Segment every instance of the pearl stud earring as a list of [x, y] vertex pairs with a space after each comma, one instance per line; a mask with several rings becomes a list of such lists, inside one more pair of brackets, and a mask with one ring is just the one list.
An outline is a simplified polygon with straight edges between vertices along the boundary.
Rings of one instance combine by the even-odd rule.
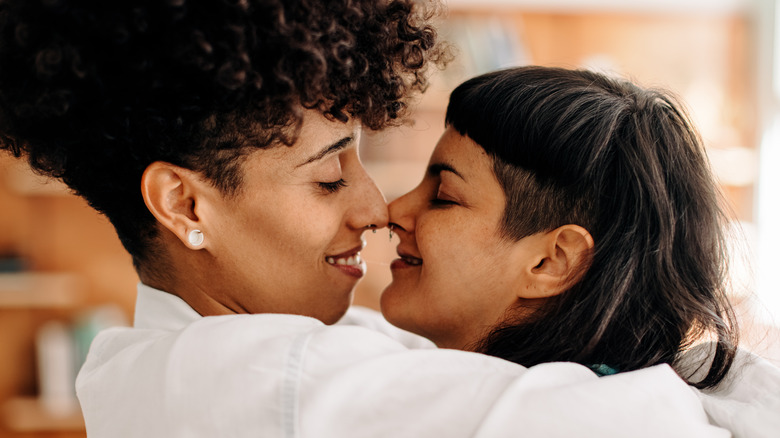
[[188, 235], [188, 242], [193, 246], [199, 246], [203, 243], [204, 239], [203, 233], [199, 230], [195, 229], [195, 230], [190, 231]]

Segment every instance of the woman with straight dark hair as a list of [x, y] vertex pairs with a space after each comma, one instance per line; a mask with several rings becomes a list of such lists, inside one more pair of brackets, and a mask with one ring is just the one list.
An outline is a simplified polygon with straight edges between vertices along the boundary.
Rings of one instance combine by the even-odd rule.
[[[468, 80], [453, 91], [446, 115], [446, 130], [434, 152], [427, 173], [418, 188], [389, 204], [391, 228], [400, 236], [399, 259], [393, 262], [393, 281], [382, 294], [382, 310], [389, 322], [432, 339], [438, 346], [482, 352], [527, 366], [556, 361], [580, 362], [601, 376], [669, 363], [695, 388], [713, 388], [727, 376], [737, 353], [738, 334], [734, 312], [727, 296], [726, 215], [700, 139], [680, 104], [665, 93], [588, 71], [530, 66], [493, 72]], [[711, 341], [707, 360], [681, 359], [684, 353], [702, 341]]]

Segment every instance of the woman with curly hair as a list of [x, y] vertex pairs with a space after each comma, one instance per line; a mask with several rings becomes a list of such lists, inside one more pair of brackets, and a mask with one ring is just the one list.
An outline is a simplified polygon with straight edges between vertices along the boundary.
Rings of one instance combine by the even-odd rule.
[[[425, 88], [427, 67], [441, 63], [443, 53], [425, 14], [413, 0], [169, 0], [165, 1], [9, 0], [0, 3], [0, 145], [42, 173], [59, 178], [110, 220], [132, 258], [140, 279], [134, 327], [104, 330], [95, 340], [77, 381], [77, 391], [90, 437], [253, 436], [370, 437], [395, 436], [475, 436], [485, 422], [555, 434], [547, 416], [565, 409], [570, 420], [560, 434], [574, 427], [603, 435], [691, 436], [711, 431], [697, 400], [671, 371], [635, 376], [630, 387], [663, 401], [654, 428], [630, 422], [615, 434], [614, 423], [592, 422], [603, 407], [627, 420], [647, 417], [647, 403], [623, 391], [620, 379], [605, 385], [566, 366], [526, 373], [527, 369], [497, 358], [457, 351], [411, 351], [385, 335], [359, 327], [328, 326], [346, 313], [355, 284], [364, 273], [362, 232], [387, 225], [385, 201], [361, 165], [356, 151], [361, 128], [380, 129], [402, 118], [410, 95]], [[544, 386], [547, 400], [521, 414], [490, 410], [499, 398], [528, 394], [529, 401], [540, 386], [523, 384], [539, 373], [557, 377]], [[572, 413], [566, 403], [582, 406]]]

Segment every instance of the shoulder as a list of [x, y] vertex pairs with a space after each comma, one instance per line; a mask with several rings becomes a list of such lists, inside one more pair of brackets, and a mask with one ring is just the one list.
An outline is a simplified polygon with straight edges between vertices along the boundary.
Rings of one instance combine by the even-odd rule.
[[336, 366], [382, 355], [406, 351], [407, 347], [383, 333], [364, 327], [349, 325], [327, 326], [315, 319], [303, 316], [282, 314], [260, 314], [204, 317], [177, 330], [147, 329], [120, 327], [104, 330], [92, 342], [87, 363], [81, 373], [88, 373], [90, 369], [109, 363], [148, 361], [152, 363], [182, 363], [182, 370], [196, 370], [203, 371], [203, 367], [231, 368], [235, 371], [243, 365], [250, 367], [258, 363], [282, 366], [290, 355], [305, 357], [324, 366], [331, 362]]
[[768, 437], [780, 430], [780, 368], [769, 361], [746, 350], [740, 349], [730, 371], [722, 382], [714, 388], [698, 392], [699, 396], [706, 412], [714, 423], [730, 430], [737, 436], [749, 438], [754, 437]]
[[314, 368], [328, 375], [339, 374], [349, 376], [349, 369], [383, 355], [399, 353], [407, 349], [386, 336], [358, 327], [329, 327], [314, 319], [291, 315], [265, 314], [211, 317], [201, 318], [177, 330], [127, 328], [114, 328], [101, 332], [94, 340], [86, 361], [78, 376], [77, 391], [89, 432], [100, 435], [101, 431], [133, 430], [127, 436], [141, 436], [152, 430], [197, 430], [194, 436], [217, 436], [226, 433], [212, 419], [219, 418], [232, 424], [238, 429], [270, 432], [284, 430], [291, 426], [280, 422], [287, 415], [297, 412], [306, 375]]
[[546, 363], [529, 368], [525, 374], [512, 382], [494, 405], [476, 437], [492, 438], [513, 436], [507, 427], [508, 419], [523, 427], [523, 432], [529, 436], [562, 437], [578, 436], [687, 437], [728, 437], [727, 432], [710, 424], [695, 394], [668, 365], [661, 365], [599, 378], [587, 367], [571, 363]]

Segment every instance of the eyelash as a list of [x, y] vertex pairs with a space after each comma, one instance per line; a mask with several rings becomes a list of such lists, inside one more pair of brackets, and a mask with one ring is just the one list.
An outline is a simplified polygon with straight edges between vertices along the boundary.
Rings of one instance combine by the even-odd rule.
[[430, 201], [430, 204], [434, 207], [442, 208], [443, 207], [447, 207], [453, 205], [457, 205], [457, 202], [436, 198], [435, 198]]
[[324, 190], [329, 193], [334, 193], [347, 186], [346, 182], [343, 178], [333, 182], [321, 182], [317, 184]]

